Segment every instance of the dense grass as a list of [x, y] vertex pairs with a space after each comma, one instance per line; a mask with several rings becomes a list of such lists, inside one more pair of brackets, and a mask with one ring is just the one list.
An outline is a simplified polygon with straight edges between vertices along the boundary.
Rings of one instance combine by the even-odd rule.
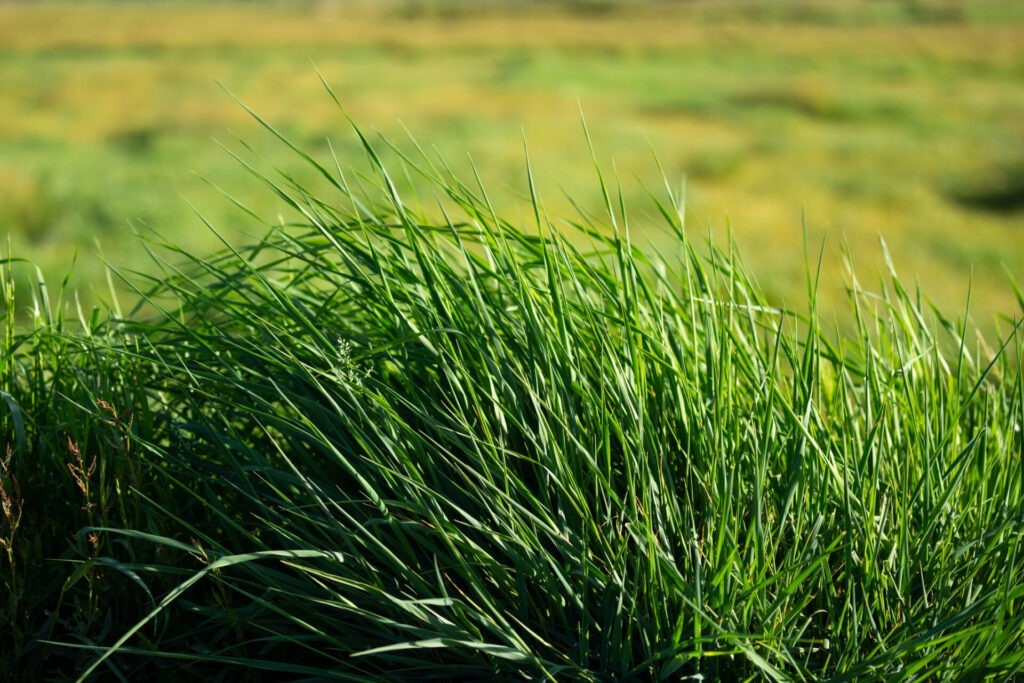
[[[340, 158], [358, 158], [359, 150], [338, 133], [337, 121], [309, 65], [315, 62], [363, 126], [400, 139], [403, 125], [442, 150], [461, 174], [469, 174], [467, 154], [489, 170], [489, 188], [498, 201], [524, 192], [518, 146], [524, 128], [537, 156], [539, 178], [595, 211], [602, 199], [578, 159], [587, 153], [576, 132], [579, 103], [595, 124], [596, 141], [625, 177], [637, 174], [652, 185], [648, 147], [656, 148], [670, 177], [687, 176], [687, 203], [720, 243], [737, 238], [772, 305], [799, 305], [803, 297], [802, 211], [813, 243], [829, 238], [818, 301], [823, 309], [843, 308], [841, 243], [866, 273], [882, 266], [877, 237], [883, 235], [904, 278], [922, 283], [949, 316], [963, 310], [963, 282], [973, 276], [975, 321], [991, 335], [994, 317], [1017, 305], [1005, 286], [1004, 269], [1024, 281], [1024, 212], [1020, 211], [1024, 129], [1024, 6], [1016, 0], [718, 0], [537, 3], [432, 3], [293, 0], [289, 2], [0, 2], [0, 189], [0, 230], [11, 233], [17, 253], [38, 263], [53, 281], [79, 251], [75, 285], [90, 302], [106, 297], [101, 254], [120, 264], [148, 264], [133, 231], [175, 234], [178, 246], [205, 254], [216, 247], [207, 232], [194, 228], [183, 194], [229, 236], [251, 227], [220, 204], [201, 178], [213, 179], [268, 218], [286, 208], [235, 177], [234, 167], [211, 141], [244, 137], [275, 164], [299, 175], [305, 171], [273, 146], [263, 145], [247, 118], [213, 81], [221, 82], [311, 150], [331, 139]], [[572, 208], [553, 190], [546, 203], [560, 214]], [[627, 185], [627, 202], [640, 206], [643, 194]], [[603, 14], [579, 10], [595, 4], [609, 7]]]
[[[431, 155], [385, 168], [380, 149], [356, 132], [371, 172], [292, 149], [320, 180], [311, 185], [249, 167], [256, 182], [292, 207], [255, 242], [199, 258], [170, 244], [152, 248], [160, 275], [124, 274], [144, 302], [133, 314], [113, 309], [70, 322], [38, 284], [32, 329], [17, 331], [10, 288], [2, 370], [3, 498], [3, 639], [0, 673], [4, 678], [199, 678], [230, 680], [539, 679], [1010, 680], [1024, 671], [1024, 591], [1021, 333], [1011, 324], [992, 351], [966, 327], [937, 316], [893, 275], [872, 292], [848, 276], [855, 333], [839, 336], [816, 315], [816, 260], [808, 257], [807, 304], [801, 313], [769, 307], [733, 250], [698, 251], [687, 234], [682, 199], [668, 187], [650, 193], [646, 212], [622, 202], [619, 185], [594, 165], [606, 212], [553, 223], [528, 173], [527, 222], [502, 219], [476, 177], [465, 183]], [[675, 249], [656, 258], [630, 242], [636, 229], [664, 231]], [[405, 190], [414, 174], [434, 190], [423, 209]]]

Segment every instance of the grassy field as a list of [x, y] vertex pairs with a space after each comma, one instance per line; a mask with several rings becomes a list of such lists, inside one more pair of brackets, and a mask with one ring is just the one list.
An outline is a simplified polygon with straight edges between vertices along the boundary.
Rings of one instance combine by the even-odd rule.
[[[12, 257], [0, 261], [0, 680], [434, 680], [1015, 681], [1024, 675], [1024, 335], [1019, 327], [1023, 276], [1024, 9], [1008, 2], [603, 3], [581, 0], [561, 8], [321, 2], [0, 4], [0, 220], [10, 228]], [[977, 327], [960, 318], [970, 289]], [[108, 292], [101, 253], [117, 266]], [[892, 263], [883, 267], [878, 235], [889, 245]], [[856, 270], [839, 266], [844, 243]]]
[[[397, 3], [369, 5], [327, 2], [103, 4], [0, 3], [0, 226], [10, 233], [15, 252], [39, 262], [52, 280], [61, 278], [79, 252], [72, 282], [89, 302], [106, 292], [100, 255], [121, 266], [147, 266], [133, 231], [166, 235], [191, 252], [204, 253], [214, 242], [185, 199], [229, 236], [252, 230], [252, 224], [201, 179], [207, 179], [272, 219], [282, 208], [243, 179], [238, 166], [211, 138], [246, 156], [235, 135], [289, 171], [305, 172], [255, 129], [253, 121], [217, 82], [309, 149], [348, 158], [358, 147], [323, 90], [311, 62], [321, 70], [355, 120], [410, 149], [403, 126], [465, 173], [471, 154], [499, 203], [514, 209], [525, 192], [523, 138], [539, 170], [538, 184], [552, 214], [574, 214], [562, 190], [590, 209], [601, 205], [581, 158], [588, 156], [578, 116], [582, 106], [601, 158], [614, 159], [619, 176], [660, 183], [652, 149], [675, 184], [685, 178], [687, 218], [691, 233], [735, 238], [773, 304], [801, 302], [804, 234], [813, 252], [826, 240], [822, 307], [842, 302], [839, 252], [845, 244], [864, 275], [882, 265], [878, 236], [884, 237], [898, 270], [953, 317], [962, 311], [973, 279], [973, 314], [987, 331], [995, 315], [1018, 312], [1005, 272], [1024, 282], [1024, 89], [1024, 12], [1013, 2], [687, 3], [672, 5], [577, 3], [575, 11], [554, 8], [471, 10]], [[635, 240], [648, 238], [645, 221], [635, 220]]]

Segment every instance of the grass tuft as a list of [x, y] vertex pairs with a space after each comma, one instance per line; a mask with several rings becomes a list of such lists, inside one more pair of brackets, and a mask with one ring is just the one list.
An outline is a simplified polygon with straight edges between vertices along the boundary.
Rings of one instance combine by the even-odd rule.
[[[293, 212], [251, 243], [200, 258], [170, 244], [153, 250], [160, 276], [128, 275], [143, 303], [128, 317], [80, 321], [75, 332], [46, 312], [23, 334], [8, 317], [0, 427], [11, 445], [3, 464], [3, 570], [16, 636], [3, 665], [45, 661], [72, 676], [199, 675], [221, 679], [360, 680], [410, 679], [1009, 680], [1023, 670], [1024, 601], [1021, 334], [1013, 325], [994, 352], [970, 342], [970, 330], [938, 316], [893, 274], [872, 294], [849, 275], [854, 332], [833, 334], [816, 316], [816, 271], [808, 267], [808, 313], [770, 307], [733, 249], [695, 249], [683, 225], [683, 199], [668, 188], [645, 213], [625, 203], [618, 182], [593, 161], [608, 214], [557, 224], [549, 217], [529, 169], [530, 229], [502, 218], [477, 176], [466, 182], [426, 153], [386, 168], [377, 144], [355, 128], [369, 171], [295, 151], [327, 182], [323, 189], [244, 166]], [[676, 253], [652, 255], [631, 242], [631, 224], [659, 220]], [[431, 181], [433, 205], [423, 208], [402, 190], [411, 175]], [[26, 574], [30, 562], [45, 559], [50, 586]]]

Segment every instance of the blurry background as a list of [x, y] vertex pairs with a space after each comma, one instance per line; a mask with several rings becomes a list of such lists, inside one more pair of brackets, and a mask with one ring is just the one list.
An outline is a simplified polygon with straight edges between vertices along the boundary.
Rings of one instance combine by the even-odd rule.
[[526, 217], [523, 139], [527, 141], [544, 200], [553, 214], [573, 215], [563, 191], [588, 208], [600, 206], [599, 191], [580, 122], [582, 107], [601, 163], [622, 178], [636, 240], [654, 223], [641, 183], [662, 187], [654, 153], [676, 188], [685, 177], [688, 230], [698, 239], [733, 240], [774, 303], [804, 307], [804, 233], [814, 256], [825, 239], [824, 304], [842, 307], [841, 246], [849, 246], [861, 283], [874, 288], [883, 265], [878, 236], [885, 238], [903, 281], [915, 283], [949, 316], [960, 315], [972, 280], [972, 317], [988, 330], [997, 316], [1021, 314], [1007, 275], [1024, 284], [1024, 5], [1018, 0], [734, 0], [510, 2], [345, 1], [271, 2], [0, 2], [0, 234], [9, 234], [14, 255], [31, 258], [58, 284], [79, 254], [70, 282], [86, 302], [107, 299], [101, 256], [121, 268], [150, 268], [135, 232], [156, 233], [190, 250], [207, 253], [218, 245], [188, 204], [231, 238], [263, 230], [203, 180], [217, 185], [273, 222], [281, 207], [216, 141], [245, 156], [258, 155], [286, 171], [300, 168], [295, 156], [265, 133], [219, 83], [308, 151], [329, 161], [329, 142], [343, 163], [366, 168], [350, 129], [318, 80], [315, 63], [358, 125], [412, 149], [405, 130], [463, 171], [473, 161], [498, 204], [511, 218]]

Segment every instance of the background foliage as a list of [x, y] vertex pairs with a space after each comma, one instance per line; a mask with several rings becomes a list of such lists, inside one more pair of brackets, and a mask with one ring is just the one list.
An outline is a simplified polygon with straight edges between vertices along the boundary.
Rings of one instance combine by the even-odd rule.
[[[580, 163], [579, 107], [594, 124], [595, 139], [622, 176], [660, 182], [649, 153], [655, 148], [674, 184], [684, 178], [693, 229], [739, 240], [771, 302], [800, 301], [804, 223], [811, 245], [828, 238], [821, 305], [836, 308], [843, 301], [839, 246], [845, 243], [866, 273], [881, 266], [877, 236], [884, 236], [899, 271], [920, 282], [947, 314], [963, 310], [963, 283], [973, 278], [975, 316], [988, 331], [994, 314], [1014, 311], [1003, 268], [1020, 281], [1024, 272], [1022, 216], [1024, 21], [1018, 2], [865, 1], [855, 2], [734, 2], [515, 4], [295, 2], [267, 3], [5, 3], [0, 13], [0, 222], [12, 235], [18, 253], [40, 262], [52, 279], [62, 278], [78, 249], [75, 283], [89, 300], [106, 291], [98, 253], [123, 266], [144, 262], [131, 232], [154, 230], [199, 253], [211, 244], [182, 195], [230, 235], [249, 229], [201, 178], [222, 186], [272, 220], [283, 208], [238, 177], [233, 161], [209, 140], [251, 139], [252, 121], [216, 83], [222, 84], [312, 150], [332, 144], [342, 158], [359, 158], [324, 99], [310, 62], [316, 62], [356, 120], [401, 142], [404, 127], [441, 150], [462, 171], [469, 155], [486, 171], [496, 202], [523, 195], [521, 139], [528, 139], [544, 179], [593, 209], [601, 203]], [[277, 149], [253, 143], [260, 154], [298, 174], [303, 170]], [[551, 192], [551, 211], [570, 211], [567, 201]]]

